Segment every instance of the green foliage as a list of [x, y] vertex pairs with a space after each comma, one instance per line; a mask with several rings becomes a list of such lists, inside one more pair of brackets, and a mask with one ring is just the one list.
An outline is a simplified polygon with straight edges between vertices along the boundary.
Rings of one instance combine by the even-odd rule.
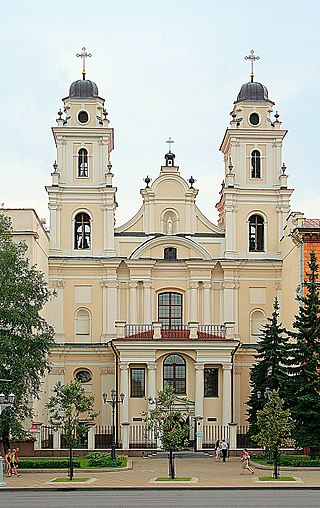
[[[161, 439], [163, 449], [169, 451], [179, 450], [188, 445], [188, 436], [189, 428], [186, 419], [190, 413], [188, 406], [189, 403], [187, 399], [183, 398], [177, 398], [171, 385], [167, 385], [163, 391], [159, 391], [153, 407], [152, 406], [148, 414], [143, 413], [147, 426], [148, 430], [153, 430], [156, 437]], [[184, 409], [177, 409], [177, 401], [184, 403]]]
[[276, 298], [274, 302], [272, 316], [268, 318], [267, 324], [263, 327], [260, 340], [257, 346], [256, 362], [251, 369], [250, 374], [252, 389], [251, 394], [247, 402], [250, 428], [249, 435], [251, 436], [257, 433], [258, 429], [256, 425], [257, 415], [257, 411], [261, 409], [264, 401], [259, 399], [257, 395], [258, 390], [262, 395], [262, 400], [264, 392], [267, 387], [271, 390], [279, 390], [280, 395], [284, 394], [287, 383], [288, 376], [287, 367], [288, 339], [286, 331], [278, 321], [279, 317], [279, 304]]
[[296, 481], [296, 479], [292, 477], [288, 476], [284, 477], [281, 477], [275, 478], [271, 476], [262, 476], [264, 477], [259, 477], [259, 480], [262, 481], [294, 481], [292, 482]]
[[[280, 466], [293, 467], [320, 467], [320, 458], [314, 459], [310, 457], [306, 456], [300, 456], [280, 455]], [[257, 459], [255, 456], [254, 461], [256, 462], [269, 465], [273, 464], [273, 459], [265, 460], [259, 457]]]
[[[69, 460], [66, 458], [48, 458], [42, 457], [44, 458], [19, 458], [19, 468], [24, 469], [63, 469], [68, 468], [69, 464]], [[74, 462], [74, 467], [80, 468], [80, 460], [74, 459], [73, 464]]]
[[115, 460], [112, 460], [111, 455], [101, 452], [93, 452], [86, 455], [86, 459], [88, 459], [88, 463], [90, 467], [102, 467], [100, 468], [109, 467], [125, 467], [127, 464], [127, 457], [119, 455], [117, 455]]
[[264, 405], [263, 409], [257, 412], [257, 426], [260, 432], [252, 438], [261, 446], [268, 448], [277, 454], [279, 447], [291, 444], [291, 435], [294, 427], [289, 408], [284, 410], [284, 401], [279, 396], [279, 390], [273, 390], [270, 394], [268, 402]]
[[298, 313], [293, 324], [294, 330], [291, 334], [294, 340], [291, 350], [289, 396], [291, 412], [296, 424], [294, 436], [299, 446], [308, 446], [312, 449], [312, 453], [320, 449], [320, 378], [319, 374], [320, 356], [320, 289], [318, 281], [318, 266], [315, 252], [311, 250], [305, 284], [306, 292], [304, 296], [297, 296], [300, 304]]
[[30, 266], [26, 255], [27, 247], [25, 242], [13, 243], [11, 220], [0, 212], [0, 359], [0, 378], [11, 379], [13, 383], [0, 382], [0, 392], [7, 394], [13, 390], [15, 397], [14, 410], [5, 410], [0, 419], [0, 435], [7, 442], [9, 434], [18, 439], [23, 438], [26, 434], [23, 427], [23, 421], [31, 415], [30, 398], [37, 398], [40, 390], [40, 383], [49, 366], [48, 354], [54, 346], [54, 330], [46, 321], [40, 313], [53, 294], [49, 289], [43, 273], [37, 270], [36, 266]]
[[90, 422], [97, 417], [99, 413], [94, 410], [94, 405], [95, 399], [94, 395], [86, 395], [84, 388], [80, 381], [76, 380], [64, 385], [59, 381], [55, 386], [53, 390], [55, 395], [51, 396], [48, 402], [47, 406], [49, 410], [49, 423], [53, 426], [55, 430], [61, 429], [67, 444], [69, 448], [73, 448], [80, 442], [82, 437], [87, 433], [90, 427]]

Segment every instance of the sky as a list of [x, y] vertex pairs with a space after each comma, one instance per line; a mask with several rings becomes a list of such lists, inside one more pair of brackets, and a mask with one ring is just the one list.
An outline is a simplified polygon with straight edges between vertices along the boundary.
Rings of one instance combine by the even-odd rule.
[[1, 120], [0, 125], [0, 202], [7, 208], [23, 207], [34, 208], [40, 217], [49, 218], [45, 185], [50, 185], [52, 168], [56, 155], [51, 129], [72, 81], [81, 78], [81, 60], [75, 56], [84, 45], [93, 56], [87, 61], [87, 78], [97, 82], [100, 96], [105, 98], [111, 126], [115, 131], [115, 148], [112, 154], [114, 182], [118, 189], [117, 227], [130, 219], [141, 205], [140, 188], [145, 186], [143, 179], [147, 174], [154, 179], [158, 176], [168, 145], [164, 142], [170, 136], [175, 142], [172, 148], [183, 177], [194, 176], [199, 193], [197, 203], [203, 213], [213, 222], [217, 221], [216, 203], [223, 178], [223, 159], [219, 147], [230, 120], [229, 114], [242, 84], [249, 81], [250, 67], [244, 58], [253, 49], [260, 58], [255, 67], [255, 79], [267, 86], [270, 99], [274, 101], [284, 128], [289, 131], [285, 139], [283, 157], [289, 176], [289, 186], [295, 189], [292, 200], [292, 210], [304, 212], [307, 218], [320, 218], [320, 159], [318, 150], [320, 127], [320, 39], [319, 34], [320, 2], [307, 0], [240, 0], [103, 0], [28, 0], [0, 1]]

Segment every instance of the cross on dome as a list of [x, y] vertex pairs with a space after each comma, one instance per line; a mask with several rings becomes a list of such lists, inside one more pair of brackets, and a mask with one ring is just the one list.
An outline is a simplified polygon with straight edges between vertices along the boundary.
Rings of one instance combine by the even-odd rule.
[[171, 153], [171, 144], [175, 143], [174, 142], [171, 138], [170, 136], [168, 139], [169, 140], [164, 141], [169, 144], [169, 153]]
[[77, 53], [76, 57], [80, 57], [82, 58], [83, 66], [82, 76], [83, 74], [83, 80], [85, 80], [85, 76], [86, 72], [85, 67], [85, 59], [92, 56], [92, 54], [87, 52], [85, 47], [83, 47], [81, 53]]
[[251, 82], [253, 82], [254, 74], [253, 70], [253, 66], [255, 61], [260, 59], [260, 57], [255, 55], [254, 54], [254, 50], [251, 50], [249, 56], [245, 56], [245, 60], [249, 60], [251, 63], [251, 72], [250, 76], [251, 78]]

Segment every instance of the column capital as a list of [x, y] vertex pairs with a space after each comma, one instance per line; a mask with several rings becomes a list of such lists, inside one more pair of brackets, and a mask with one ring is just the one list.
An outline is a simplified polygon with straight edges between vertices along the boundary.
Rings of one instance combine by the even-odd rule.
[[130, 280], [128, 286], [129, 284], [129, 288], [132, 289], [136, 289], [137, 287], [137, 281], [134, 281]]
[[189, 284], [189, 288], [192, 289], [197, 289], [199, 284], [199, 283], [194, 281], [190, 281]]
[[231, 363], [226, 363], [222, 365], [223, 370], [226, 371], [231, 371], [232, 367]]
[[206, 289], [211, 289], [212, 285], [210, 281], [204, 281], [203, 284], [203, 288]]
[[154, 362], [149, 362], [151, 363], [147, 363], [147, 369], [150, 370], [156, 370], [157, 366], [158, 365]]
[[151, 281], [143, 281], [143, 287], [147, 289], [151, 289], [153, 284], [152, 283]]
[[129, 364], [127, 363], [120, 363], [119, 367], [121, 368], [119, 369], [124, 371], [129, 369]]
[[194, 364], [195, 370], [200, 371], [204, 370], [204, 363], [196, 363]]

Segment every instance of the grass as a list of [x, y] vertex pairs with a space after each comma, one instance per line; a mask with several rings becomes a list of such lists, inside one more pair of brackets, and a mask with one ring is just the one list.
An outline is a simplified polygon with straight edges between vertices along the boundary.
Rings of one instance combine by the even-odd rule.
[[273, 476], [263, 476], [258, 478], [260, 479], [258, 480], [263, 481], [296, 481], [295, 478], [294, 478], [290, 476], [285, 476], [277, 478], [278, 479], [271, 477]]
[[177, 477], [173, 479], [172, 478], [164, 477], [160, 477], [156, 478], [156, 481], [187, 481], [191, 481], [191, 477]]
[[[310, 457], [302, 455], [280, 455], [280, 467], [320, 467], [320, 459], [311, 459]], [[273, 466], [273, 460], [271, 459], [266, 460], [265, 456], [259, 455], [252, 455], [252, 459], [253, 461], [262, 465]]]
[[63, 483], [67, 482], [71, 483], [76, 482], [85, 482], [89, 480], [89, 478], [73, 478], [72, 482], [69, 478], [57, 478], [53, 480], [52, 481], [52, 482]]
[[[105, 465], [93, 466], [89, 465], [89, 458], [83, 457], [75, 457], [75, 460], [80, 464], [80, 468], [76, 466], [73, 468], [76, 470], [85, 469], [96, 470], [113, 468], [118, 469], [116, 468], [126, 467], [127, 463], [128, 457], [124, 456], [121, 461], [114, 465], [110, 462]], [[61, 469], [62, 472], [68, 468], [66, 467], [62, 468], [55, 466], [50, 465], [51, 462], [57, 462], [58, 457], [32, 457], [32, 463], [38, 463], [38, 466], [34, 467], [27, 467], [27, 469], [33, 470], [42, 469], [46, 470], [57, 469]], [[22, 470], [23, 468], [24, 458], [20, 458], [20, 464]], [[64, 457], [65, 461], [69, 458]], [[25, 459], [26, 461], [29, 459]]]

